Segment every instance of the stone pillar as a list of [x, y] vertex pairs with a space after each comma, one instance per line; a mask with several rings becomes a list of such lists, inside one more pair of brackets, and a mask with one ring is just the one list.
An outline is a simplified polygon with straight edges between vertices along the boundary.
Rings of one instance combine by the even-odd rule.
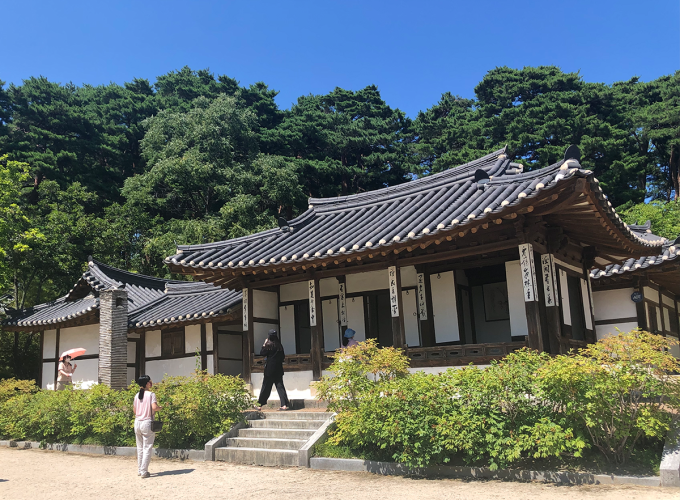
[[100, 324], [99, 347], [99, 365], [98, 382], [114, 389], [121, 389], [127, 387], [127, 342], [128, 320], [128, 301], [127, 292], [123, 289], [114, 288], [100, 291]]

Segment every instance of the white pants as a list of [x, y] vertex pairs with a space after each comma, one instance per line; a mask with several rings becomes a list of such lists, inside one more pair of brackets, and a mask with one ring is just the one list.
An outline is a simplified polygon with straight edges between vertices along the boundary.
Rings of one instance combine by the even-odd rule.
[[155, 438], [155, 433], [151, 429], [152, 422], [148, 420], [144, 421], [135, 420], [134, 427], [136, 439], [137, 447], [138, 469], [140, 474], [148, 473], [148, 466], [151, 458], [153, 446]]

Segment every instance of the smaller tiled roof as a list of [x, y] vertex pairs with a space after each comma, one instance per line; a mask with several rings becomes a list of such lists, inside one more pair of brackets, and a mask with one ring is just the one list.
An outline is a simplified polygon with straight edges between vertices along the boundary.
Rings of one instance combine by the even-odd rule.
[[651, 228], [651, 222], [647, 221], [644, 225], [628, 225], [629, 229], [637, 234], [640, 238], [655, 244], [662, 243], [662, 249], [661, 253], [653, 256], [647, 256], [637, 259], [629, 259], [620, 264], [614, 264], [606, 266], [605, 269], [592, 269], [590, 273], [591, 278], [596, 279], [614, 276], [629, 272], [647, 269], [654, 266], [660, 266], [669, 262], [677, 261], [680, 262], [680, 237], [672, 241], [652, 233]]
[[102, 290], [124, 287], [128, 295], [128, 316], [130, 328], [143, 328], [151, 324], [181, 323], [227, 315], [236, 310], [241, 300], [240, 293], [220, 288], [201, 282], [190, 282], [164, 279], [128, 272], [105, 264], [89, 258], [88, 268], [67, 295], [58, 299], [20, 311], [9, 311], [9, 316], [2, 324], [6, 327], [14, 329], [24, 328], [33, 330], [69, 326], [76, 324], [97, 323], [99, 313], [99, 294]]
[[215, 318], [231, 314], [240, 308], [242, 297], [241, 291], [228, 290], [206, 283], [180, 282], [182, 283], [168, 283], [166, 291], [162, 296], [147, 304], [129, 315], [129, 329], [143, 328], [143, 329], [185, 322], [199, 321], [205, 318]]

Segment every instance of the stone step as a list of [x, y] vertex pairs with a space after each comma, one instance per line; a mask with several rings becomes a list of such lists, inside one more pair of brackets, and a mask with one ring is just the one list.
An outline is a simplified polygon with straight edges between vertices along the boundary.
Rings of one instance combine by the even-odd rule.
[[261, 438], [292, 439], [297, 439], [308, 440], [314, 433], [316, 429], [288, 429], [266, 428], [243, 428], [238, 431], [238, 437]]
[[265, 419], [284, 420], [327, 420], [332, 414], [325, 412], [295, 411], [276, 411], [274, 412], [261, 412], [261, 416]]
[[[328, 404], [327, 402], [314, 399], [290, 399], [290, 408], [294, 410], [303, 409], [303, 408], [307, 409], [311, 408], [315, 409], [324, 410], [326, 409]], [[281, 404], [279, 400], [268, 400], [267, 404], [262, 407], [268, 409], [275, 409], [280, 408]]]
[[259, 420], [250, 420], [249, 423], [252, 428], [288, 429], [313, 429], [315, 430], [322, 426], [325, 420], [305, 420], [283, 419], [261, 419]]
[[286, 439], [241, 437], [239, 433], [238, 437], [226, 439], [225, 447], [273, 449], [299, 450], [306, 443], [306, 439]]
[[223, 461], [245, 464], [251, 464], [265, 466], [298, 466], [299, 462], [298, 458], [299, 454], [298, 450], [280, 449], [266, 449], [238, 447], [220, 447], [215, 450], [215, 459]]

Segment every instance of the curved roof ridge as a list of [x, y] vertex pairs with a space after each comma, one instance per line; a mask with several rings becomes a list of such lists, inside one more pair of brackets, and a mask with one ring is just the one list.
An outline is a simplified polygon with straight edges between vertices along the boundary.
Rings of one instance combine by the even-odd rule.
[[176, 280], [171, 280], [145, 275], [140, 273], [136, 273], [113, 267], [95, 259], [91, 259], [93, 266], [88, 266], [88, 271], [82, 274], [84, 275], [94, 270], [100, 270], [102, 273], [96, 273], [118, 283], [122, 282], [109, 275], [109, 273], [116, 274], [129, 277], [136, 281], [147, 281], [153, 283], [161, 284], [164, 286], [168, 283], [187, 283], [186, 281]]

